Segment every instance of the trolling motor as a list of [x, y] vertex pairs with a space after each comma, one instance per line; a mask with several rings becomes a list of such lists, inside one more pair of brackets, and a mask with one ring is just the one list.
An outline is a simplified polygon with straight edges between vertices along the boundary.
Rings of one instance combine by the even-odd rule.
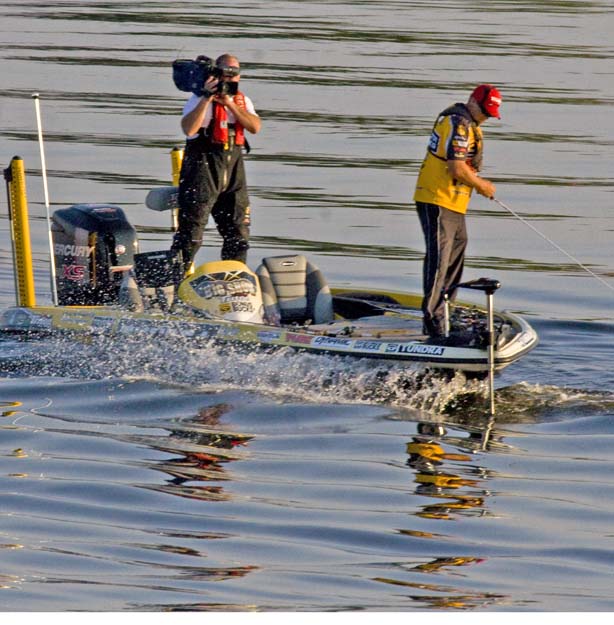
[[[494, 315], [493, 298], [494, 292], [501, 287], [501, 283], [495, 279], [482, 277], [474, 280], [462, 283], [458, 283], [442, 291], [445, 305], [444, 314], [445, 332], [445, 336], [449, 338], [450, 332], [450, 294], [459, 288], [465, 288], [482, 291], [486, 294], [489, 323], [487, 332], [494, 335]], [[488, 343], [494, 342], [494, 338], [487, 335]]]
[[466, 288], [481, 291], [486, 294], [487, 304], [487, 328], [483, 335], [486, 340], [488, 351], [489, 383], [489, 405], [491, 415], [495, 415], [494, 392], [494, 368], [495, 360], [494, 355], [495, 343], [494, 320], [494, 293], [501, 287], [501, 283], [495, 279], [482, 277], [471, 281], [456, 284], [443, 291], [443, 296], [445, 304], [445, 336], [449, 338], [450, 332], [450, 315], [449, 311], [450, 303], [450, 293], [454, 292], [457, 288]]

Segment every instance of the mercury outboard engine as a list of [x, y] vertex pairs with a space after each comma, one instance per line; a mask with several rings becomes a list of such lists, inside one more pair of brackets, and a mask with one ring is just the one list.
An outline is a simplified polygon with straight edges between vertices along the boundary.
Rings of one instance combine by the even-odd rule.
[[130, 269], [134, 262], [134, 254], [138, 252], [138, 241], [135, 229], [128, 221], [121, 207], [109, 204], [77, 204], [64, 209], [56, 210], [52, 217], [52, 233], [58, 300], [59, 305], [95, 305], [117, 303], [119, 290], [124, 271]]

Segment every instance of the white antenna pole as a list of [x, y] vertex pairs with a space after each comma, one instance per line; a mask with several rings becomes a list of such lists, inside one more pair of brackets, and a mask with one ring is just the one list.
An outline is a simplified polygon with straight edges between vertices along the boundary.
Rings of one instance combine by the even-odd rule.
[[47, 179], [42, 127], [40, 107], [40, 99], [38, 93], [33, 93], [32, 98], [34, 98], [37, 123], [39, 144], [40, 150], [44, 195], [48, 233], [50, 260], [51, 282], [51, 288], [53, 303], [56, 307], [58, 304], [58, 300], [56, 280], [55, 256], [54, 255], [50, 213], [50, 206]]

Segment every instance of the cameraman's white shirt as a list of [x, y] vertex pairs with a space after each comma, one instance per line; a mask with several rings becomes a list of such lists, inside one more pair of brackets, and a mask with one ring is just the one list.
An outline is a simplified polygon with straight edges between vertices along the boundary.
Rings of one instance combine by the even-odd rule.
[[[201, 99], [201, 96], [193, 94], [188, 100], [184, 106], [183, 111], [183, 116], [187, 115], [193, 110], [194, 110]], [[213, 110], [213, 106], [210, 105], [207, 109], [202, 126], [203, 128], [207, 128], [212, 119]], [[252, 114], [257, 114], [253, 103], [249, 97], [244, 95], [246, 111]], [[234, 114], [229, 110], [227, 111], [228, 119], [228, 123], [235, 123], [236, 121]], [[187, 140], [195, 138], [199, 135], [194, 134], [187, 137]]]

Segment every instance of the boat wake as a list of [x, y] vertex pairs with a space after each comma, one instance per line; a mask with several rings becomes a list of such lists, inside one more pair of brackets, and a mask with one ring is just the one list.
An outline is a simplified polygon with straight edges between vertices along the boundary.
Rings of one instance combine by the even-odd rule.
[[[210, 392], [241, 390], [269, 396], [283, 402], [379, 404], [402, 409], [410, 413], [473, 417], [487, 414], [487, 385], [485, 381], [468, 379], [460, 372], [446, 376], [442, 373], [390, 362], [297, 352], [292, 348], [247, 350], [245, 346], [207, 342], [194, 346], [182, 337], [167, 338], [90, 336], [77, 341], [72, 337], [56, 337], [27, 342], [8, 340], [0, 340], [0, 372], [11, 375], [92, 379], [119, 378], [140, 379]], [[564, 410], [577, 410], [580, 414], [614, 410], [614, 395], [521, 383], [496, 390], [497, 417], [501, 420], [512, 422], [553, 418]]]

